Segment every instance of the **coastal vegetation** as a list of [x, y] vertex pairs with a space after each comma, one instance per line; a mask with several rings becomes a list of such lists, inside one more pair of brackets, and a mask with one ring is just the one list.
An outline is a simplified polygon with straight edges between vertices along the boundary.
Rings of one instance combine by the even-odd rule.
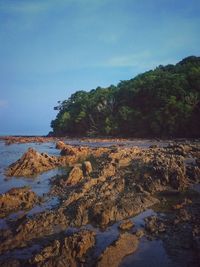
[[53, 130], [52, 134], [58, 136], [70, 135], [83, 136], [116, 136], [139, 137], [200, 137], [200, 57], [191, 56], [184, 59], [175, 65], [170, 64], [165, 66], [160, 65], [157, 68], [138, 75], [134, 78], [129, 80], [120, 81], [117, 86], [112, 85], [106, 88], [97, 87], [88, 92], [84, 91], [78, 91], [71, 95], [68, 99], [58, 103], [54, 109], [59, 111], [56, 117], [50, 124]]

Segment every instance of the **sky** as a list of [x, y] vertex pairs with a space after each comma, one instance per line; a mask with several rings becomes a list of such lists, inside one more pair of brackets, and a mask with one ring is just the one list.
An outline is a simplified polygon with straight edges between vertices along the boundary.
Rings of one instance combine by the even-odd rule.
[[104, 87], [112, 84], [117, 85], [120, 80], [130, 79], [138, 74], [151, 69], [159, 65], [173, 64], [190, 55], [200, 56], [200, 0], [194, 0], [0, 0], [0, 135], [45, 135], [51, 130], [50, 123], [56, 116], [57, 112], [53, 110], [59, 100], [65, 100], [73, 93], [79, 90], [84, 90], [88, 91], [99, 86]]

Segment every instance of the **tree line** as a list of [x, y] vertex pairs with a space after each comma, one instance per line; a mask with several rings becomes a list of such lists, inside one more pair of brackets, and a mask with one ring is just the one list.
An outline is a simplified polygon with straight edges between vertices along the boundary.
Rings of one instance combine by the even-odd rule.
[[115, 136], [138, 137], [200, 137], [200, 57], [191, 56], [184, 59], [175, 65], [170, 64], [165, 66], [160, 65], [157, 68], [138, 75], [134, 78], [129, 80], [120, 81], [117, 86], [112, 85], [106, 88], [97, 87], [89, 92], [83, 91], [78, 91], [70, 96], [68, 99], [58, 103], [54, 109], [59, 111], [56, 117], [51, 123], [52, 130], [51, 134], [58, 136], [70, 135], [77, 136]]

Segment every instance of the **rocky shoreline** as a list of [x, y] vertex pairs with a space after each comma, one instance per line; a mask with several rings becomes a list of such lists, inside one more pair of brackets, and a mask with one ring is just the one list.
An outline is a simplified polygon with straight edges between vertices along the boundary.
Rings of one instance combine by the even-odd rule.
[[[12, 176], [29, 178], [55, 168], [65, 168], [65, 174], [52, 177], [50, 190], [47, 195], [49, 199], [57, 197], [59, 205], [28, 217], [28, 211], [35, 205], [44, 201], [28, 188], [14, 189], [0, 196], [1, 219], [6, 222], [6, 228], [0, 230], [0, 266], [122, 266], [124, 257], [135, 252], [144, 238], [151, 240], [158, 239], [162, 241], [170, 257], [181, 266], [198, 266], [200, 251], [200, 194], [192, 189], [192, 186], [200, 182], [200, 142], [185, 141], [171, 142], [166, 146], [153, 145], [147, 148], [133, 147], [127, 147], [116, 144], [109, 147], [76, 146], [67, 144], [60, 140], [54, 140], [56, 148], [60, 150], [60, 156], [53, 156], [46, 153], [40, 153], [32, 148], [28, 149], [20, 159], [13, 163], [5, 170], [5, 174], [12, 180]], [[98, 249], [98, 240], [111, 226], [118, 224], [114, 240]], [[133, 222], [135, 216], [153, 207], [158, 214], [145, 218], [143, 227], [136, 226]], [[27, 212], [13, 220], [8, 219], [8, 214], [22, 210]], [[10, 143], [24, 143], [27, 139], [11, 139]], [[40, 142], [48, 142], [47, 138]], [[24, 250], [29, 251], [23, 256]], [[31, 139], [31, 142], [37, 142]]]

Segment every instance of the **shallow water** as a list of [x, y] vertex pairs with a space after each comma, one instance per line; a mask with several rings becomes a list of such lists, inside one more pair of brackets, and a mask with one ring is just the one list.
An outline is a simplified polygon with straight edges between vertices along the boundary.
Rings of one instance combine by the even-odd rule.
[[53, 197], [49, 199], [48, 199], [44, 202], [38, 205], [35, 205], [31, 210], [27, 212], [27, 216], [30, 217], [31, 217], [35, 214], [41, 213], [42, 212], [46, 210], [51, 210], [55, 208], [59, 205], [59, 198], [57, 197]]
[[57, 174], [63, 174], [63, 168], [51, 170], [32, 178], [20, 177], [5, 177], [5, 170], [9, 165], [17, 160], [31, 147], [35, 148], [38, 152], [44, 152], [49, 154], [59, 156], [59, 150], [55, 149], [55, 143], [43, 143], [39, 144], [35, 143], [17, 144], [9, 145], [10, 146], [5, 145], [3, 141], [0, 141], [0, 193], [4, 193], [10, 189], [14, 187], [20, 187], [27, 186], [31, 188], [37, 195], [41, 196], [49, 191], [49, 179]]
[[30, 258], [30, 256], [40, 251], [42, 247], [40, 244], [35, 244], [29, 247], [19, 249], [15, 249], [4, 254], [5, 255], [0, 256], [0, 260], [2, 261], [11, 260], [9, 259], [14, 259], [25, 260]]
[[161, 240], [153, 240], [151, 241], [145, 238], [142, 238], [141, 242], [140, 240], [139, 246], [135, 253], [128, 256], [124, 258], [124, 259], [120, 265], [120, 267], [153, 267], [157, 266], [158, 267], [180, 267], [180, 265], [175, 263], [169, 258]]

